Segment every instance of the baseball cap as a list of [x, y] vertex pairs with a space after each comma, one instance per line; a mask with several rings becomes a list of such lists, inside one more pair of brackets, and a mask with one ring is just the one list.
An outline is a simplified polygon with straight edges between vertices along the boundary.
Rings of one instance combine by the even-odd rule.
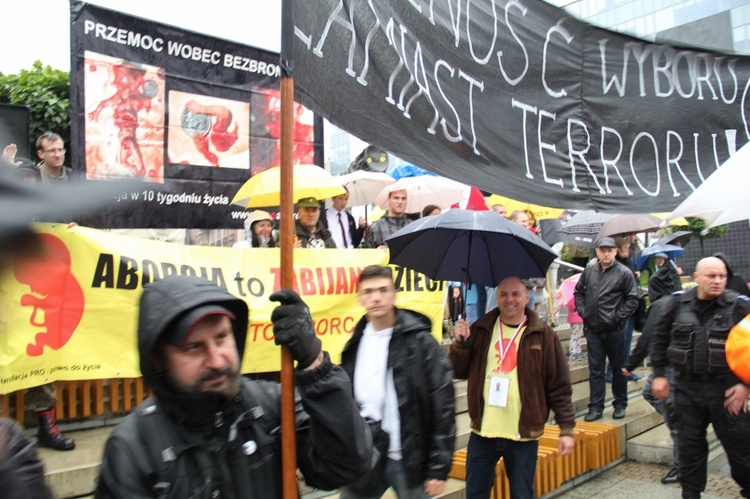
[[211, 315], [223, 315], [228, 317], [233, 321], [236, 317], [228, 309], [216, 304], [206, 304], [197, 307], [187, 312], [177, 319], [173, 326], [161, 336], [161, 340], [174, 346], [179, 346], [186, 340], [195, 324], [207, 317]]
[[305, 207], [315, 207], [319, 208], [320, 206], [319, 201], [312, 197], [306, 197], [308, 198], [303, 198], [298, 200], [297, 204], [300, 208]]
[[607, 247], [612, 248], [616, 248], [617, 246], [614, 239], [610, 237], [603, 237], [597, 241], [595, 247], [598, 248]]
[[655, 257], [660, 258], [668, 259], [669, 258], [667, 254], [662, 252], [659, 252], [654, 255]]

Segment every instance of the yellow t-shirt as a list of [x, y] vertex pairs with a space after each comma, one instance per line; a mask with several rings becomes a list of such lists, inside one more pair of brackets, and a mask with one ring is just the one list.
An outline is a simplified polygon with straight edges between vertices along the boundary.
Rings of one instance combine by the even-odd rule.
[[481, 431], [473, 430], [481, 436], [488, 438], [504, 438], [517, 441], [535, 440], [521, 438], [519, 432], [519, 423], [521, 411], [521, 402], [517, 366], [517, 355], [520, 338], [525, 330], [526, 319], [520, 326], [516, 327], [504, 325], [499, 318], [494, 328], [487, 359], [487, 365], [483, 390], [484, 396], [484, 407]]

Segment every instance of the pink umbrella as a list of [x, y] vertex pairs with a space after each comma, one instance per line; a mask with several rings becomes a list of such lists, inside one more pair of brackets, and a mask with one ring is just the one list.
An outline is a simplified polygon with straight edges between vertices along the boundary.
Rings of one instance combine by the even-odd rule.
[[557, 308], [568, 307], [568, 322], [582, 322], [582, 320], [575, 310], [575, 303], [574, 290], [581, 275], [580, 272], [563, 280], [559, 288], [555, 297], [555, 304]]

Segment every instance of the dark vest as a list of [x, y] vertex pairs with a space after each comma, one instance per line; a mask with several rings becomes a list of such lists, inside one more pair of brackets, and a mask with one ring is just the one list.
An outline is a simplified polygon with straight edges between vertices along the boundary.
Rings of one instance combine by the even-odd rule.
[[708, 378], [731, 374], [726, 358], [725, 347], [729, 331], [733, 325], [732, 321], [734, 309], [737, 303], [737, 293], [730, 291], [725, 291], [723, 299], [726, 304], [720, 304], [712, 305], [713, 311], [709, 317], [701, 324], [700, 318], [693, 307], [695, 300], [683, 301], [679, 298], [672, 323], [670, 344], [667, 351], [669, 361], [680, 371], [691, 377], [699, 378], [703, 377]]

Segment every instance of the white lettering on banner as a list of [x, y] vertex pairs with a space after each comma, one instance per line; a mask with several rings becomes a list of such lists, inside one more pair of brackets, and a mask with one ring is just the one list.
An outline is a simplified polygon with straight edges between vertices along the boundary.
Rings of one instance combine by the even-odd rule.
[[[720, 163], [720, 156], [736, 151], [736, 131], [730, 118], [721, 124], [725, 134], [720, 141], [709, 125], [696, 120], [695, 131], [661, 122], [645, 123], [636, 117], [631, 121], [612, 117], [613, 123], [602, 122], [606, 113], [587, 114], [584, 101], [576, 105], [577, 96], [607, 97], [607, 104], [619, 108], [636, 99], [681, 99], [735, 107], [726, 111], [740, 115], [748, 140], [750, 136], [746, 106], [750, 82], [737, 68], [742, 57], [730, 57], [611, 37], [599, 37], [577, 74], [565, 65], [571, 51], [586, 50], [589, 43], [577, 21], [566, 16], [536, 16], [521, 0], [446, 0], [439, 2], [410, 0], [411, 5], [369, 0], [353, 8], [348, 2], [329, 0], [314, 26], [299, 20], [294, 33], [304, 43], [300, 48], [316, 57], [312, 60], [335, 79], [338, 70], [363, 87], [373, 87], [366, 94], [378, 110], [392, 106], [409, 126], [436, 137], [441, 146], [458, 152], [459, 148], [445, 143], [462, 143], [478, 157], [501, 157], [491, 119], [503, 120], [519, 109], [517, 137], [502, 137], [507, 142], [516, 142], [524, 157], [510, 166], [529, 179], [541, 178], [544, 184], [575, 193], [588, 189], [594, 195], [656, 197], [665, 194], [673, 198], [688, 196], [705, 177], [699, 161]], [[379, 86], [367, 78], [379, 62], [377, 69]], [[587, 81], [576, 78], [591, 70], [597, 73]], [[342, 61], [337, 69], [326, 63], [325, 59]], [[670, 187], [662, 189], [661, 175], [666, 175]], [[526, 27], [542, 19], [550, 24]], [[454, 43], [446, 47], [445, 38], [452, 38]], [[498, 64], [488, 64], [494, 53]], [[534, 78], [537, 91], [526, 78]], [[434, 39], [427, 36], [442, 29]], [[691, 153], [689, 135], [694, 138]]]
[[[621, 68], [621, 74], [608, 73], [607, 52], [607, 45], [611, 40], [606, 38], [599, 41], [600, 64], [603, 95], [607, 95], [613, 86], [620, 97], [625, 97], [627, 93], [629, 59], [631, 52], [637, 62], [639, 97], [648, 97], [647, 82], [649, 78], [653, 83], [653, 96], [663, 98], [670, 97], [676, 91], [679, 96], [685, 99], [696, 98], [701, 101], [709, 97], [712, 101], [721, 99], [725, 104], [734, 104], [739, 91], [739, 86], [736, 71], [737, 59], [724, 56], [686, 51], [676, 51], [673, 47], [664, 45], [652, 45], [641, 42], [627, 42], [622, 45], [622, 61], [617, 63]], [[727, 89], [724, 88], [725, 80], [722, 76], [722, 65], [726, 59], [726, 69], [733, 83], [732, 97], [727, 97]], [[646, 61], [651, 57], [651, 78], [647, 77]], [[688, 78], [684, 82], [681, 77]]]
[[542, 70], [542, 81], [544, 88], [548, 95], [557, 98], [567, 96], [568, 94], [564, 88], [558, 91], [554, 91], [548, 86], [546, 77], [547, 69], [548, 53], [552, 36], [554, 34], [559, 34], [565, 41], [568, 45], [573, 39], [572, 35], [558, 23], [547, 32], [547, 36], [544, 44]]
[[184, 59], [191, 59], [197, 62], [209, 63], [211, 64], [218, 65], [221, 60], [221, 53], [217, 51], [178, 42], [174, 42], [170, 40], [168, 43], [168, 53], [174, 56], [178, 56]]
[[151, 36], [133, 32], [128, 30], [95, 22], [88, 19], [84, 21], [84, 34], [88, 35], [92, 33], [94, 37], [115, 43], [157, 52], [163, 51], [164, 41], [162, 38], [154, 38]]
[[[600, 149], [605, 181], [605, 189], [607, 193], [613, 193], [609, 186], [609, 176], [608, 174], [609, 168], [613, 168], [620, 180], [628, 196], [633, 196], [633, 191], [629, 189], [621, 173], [617, 164], [622, 154], [623, 146], [623, 139], [620, 133], [616, 130], [609, 127], [603, 126], [601, 130], [601, 142]], [[617, 153], [614, 158], [610, 159], [605, 157], [605, 137], [608, 133], [617, 138], [618, 142]], [[592, 174], [590, 166], [587, 165]], [[572, 159], [571, 160], [571, 166], [573, 166]]]
[[528, 71], [529, 67], [529, 56], [526, 47], [516, 32], [511, 23], [509, 12], [511, 7], [515, 7], [519, 9], [523, 17], [525, 17], [527, 13], [527, 9], [518, 2], [513, 1], [506, 4], [505, 21], [512, 37], [519, 44], [524, 56], [524, 69], [518, 77], [514, 78], [509, 77], [504, 68], [502, 62], [503, 51], [501, 50], [497, 51], [498, 66], [506, 82], [513, 86], [517, 85], [524, 77]]
[[224, 55], [223, 66], [247, 72], [263, 74], [267, 76], [280, 77], [281, 73], [279, 65], [235, 55], [229, 54]]

